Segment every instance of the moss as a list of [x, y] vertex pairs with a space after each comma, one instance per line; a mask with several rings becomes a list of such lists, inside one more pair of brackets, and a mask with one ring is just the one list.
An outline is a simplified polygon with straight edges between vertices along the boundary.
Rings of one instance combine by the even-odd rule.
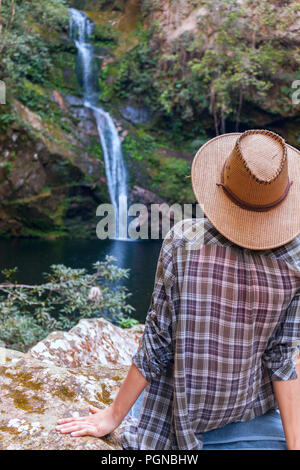
[[77, 79], [76, 70], [76, 63], [77, 51], [75, 47], [73, 47], [72, 52], [66, 51], [58, 51], [54, 59], [54, 65], [52, 74], [50, 78], [50, 85], [60, 91], [74, 94], [78, 96], [82, 96], [82, 91], [79, 83]]
[[[8, 433], [13, 435], [17, 435], [21, 433], [17, 430], [17, 428], [5, 426], [0, 426], [0, 432], [3, 432]], [[2, 436], [1, 438], [3, 438]]]
[[125, 379], [123, 377], [119, 376], [116, 376], [112, 377], [112, 380], [117, 381], [120, 382], [118, 381], [122, 381]]
[[18, 372], [14, 374], [7, 371], [5, 372], [4, 373], [5, 377], [11, 378], [14, 382], [16, 381], [25, 388], [28, 388], [35, 391], [41, 390], [42, 386], [43, 386], [42, 382], [34, 381], [33, 378], [32, 374], [28, 372]]
[[25, 219], [24, 224], [28, 225], [27, 226], [27, 227], [23, 229], [26, 230], [26, 228], [30, 230], [36, 230], [44, 232], [42, 233], [49, 232], [55, 230], [54, 224], [48, 216], [42, 212], [38, 213], [37, 214], [33, 207], [32, 211], [30, 206], [26, 207], [27, 206], [20, 206], [22, 207], [18, 208], [18, 213], [22, 215], [22, 210], [24, 207], [24, 216], [28, 215], [28, 223]]
[[107, 389], [105, 384], [102, 383], [101, 385], [102, 393], [98, 392], [97, 393], [97, 399], [98, 397], [100, 401], [106, 405], [112, 405], [110, 404], [114, 401], [110, 398], [110, 394]]
[[102, 146], [99, 141], [99, 139], [94, 137], [95, 136], [91, 136], [91, 140], [90, 138], [91, 144], [88, 146], [87, 151], [88, 153], [95, 158], [101, 160], [99, 161], [104, 161], [104, 156]]
[[99, 408], [99, 403], [95, 401], [87, 399], [88, 398], [84, 398], [84, 401], [88, 403], [89, 405]]
[[39, 414], [43, 413], [48, 409], [45, 405], [45, 401], [40, 399], [40, 397], [35, 395], [31, 396], [30, 398], [26, 395], [24, 390], [19, 390], [6, 385], [1, 386], [8, 390], [8, 396], [13, 399], [14, 405], [15, 407], [27, 412], [28, 413], [39, 413]]
[[58, 397], [62, 400], [64, 401], [69, 400], [74, 401], [76, 397], [76, 395], [75, 391], [64, 385], [62, 385], [58, 387], [53, 394], [53, 395]]
[[[2, 385], [8, 392], [9, 397], [13, 399], [15, 407], [16, 407], [30, 413], [42, 413], [48, 408], [45, 408], [45, 402], [39, 396], [35, 395], [30, 397], [26, 396], [26, 389], [34, 391], [40, 391], [43, 385], [42, 382], [37, 381], [33, 380], [32, 374], [28, 372], [17, 372], [16, 374], [6, 371], [4, 367], [0, 368], [0, 372], [2, 372], [4, 376], [12, 380], [13, 385]], [[16, 387], [22, 386], [25, 390], [20, 390]]]
[[[61, 119], [63, 112], [56, 103], [49, 103], [48, 98], [46, 101], [47, 106], [41, 100], [39, 96], [37, 102], [27, 101], [24, 106], [19, 102], [15, 100], [15, 107], [21, 124], [28, 134], [36, 141], [41, 140], [50, 153], [63, 156], [67, 160], [73, 163], [80, 149], [78, 149], [72, 145], [72, 137], [69, 136], [70, 132], [63, 129], [61, 123], [65, 123]], [[29, 114], [28, 108], [32, 109], [33, 113]]]
[[30, 402], [26, 396], [23, 391], [15, 390], [12, 394], [12, 390], [10, 394], [10, 395], [13, 399], [15, 407], [16, 407], [25, 411], [32, 410], [32, 406], [30, 403]]
[[41, 193], [35, 195], [22, 198], [15, 199], [12, 201], [6, 201], [6, 205], [13, 205], [26, 204], [33, 203], [37, 201], [41, 198], [46, 198], [50, 196], [51, 194], [51, 190], [47, 189], [48, 190], [44, 189], [46, 190], [41, 191]]
[[119, 36], [118, 32], [114, 29], [112, 25], [108, 23], [99, 25], [95, 25], [94, 31], [93, 32], [92, 39], [95, 45], [102, 45], [112, 47], [117, 45], [119, 40]]
[[138, 130], [131, 128], [123, 143], [123, 149], [130, 176], [130, 186], [132, 187], [136, 184], [145, 188], [157, 194], [168, 203], [192, 203], [195, 199], [190, 180], [185, 177], [190, 174], [191, 164], [187, 158], [181, 158], [189, 155], [185, 151], [174, 147], [174, 144], [165, 138], [154, 136], [140, 127]]
[[70, 199], [67, 199], [67, 198], [61, 202], [58, 206], [52, 217], [52, 219], [56, 226], [60, 226], [63, 230], [62, 224], [63, 226], [63, 220], [67, 210], [70, 203]]
[[40, 86], [41, 85], [35, 84], [27, 80], [24, 80], [23, 85], [25, 88], [26, 89], [31, 91], [35, 93], [34, 94], [38, 95], [42, 97], [48, 97], [48, 93]]
[[[122, 8], [115, 9], [116, 5], [112, 5], [104, 10], [100, 11], [94, 10], [89, 6], [89, 11], [87, 12], [90, 18], [96, 24], [96, 40], [100, 41], [101, 44], [105, 45], [109, 44], [113, 49], [114, 56], [117, 57], [124, 53], [136, 45], [139, 41], [137, 31], [137, 27], [141, 21], [140, 0], [129, 0], [124, 4]], [[103, 27], [105, 28], [104, 33], [103, 32]]]

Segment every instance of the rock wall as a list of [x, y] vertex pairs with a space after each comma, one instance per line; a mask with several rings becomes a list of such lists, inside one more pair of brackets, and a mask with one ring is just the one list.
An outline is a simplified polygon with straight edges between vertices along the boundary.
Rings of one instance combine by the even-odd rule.
[[87, 436], [79, 438], [61, 434], [54, 429], [58, 419], [73, 416], [83, 416], [89, 413], [89, 404], [101, 408], [109, 406], [115, 397], [122, 382], [126, 376], [132, 356], [136, 350], [143, 328], [142, 324], [127, 330], [123, 330], [102, 319], [82, 320], [68, 333], [55, 332], [25, 354], [16, 351], [0, 348], [0, 449], [5, 450], [66, 450], [70, 449], [83, 450], [104, 450], [121, 449], [117, 430], [110, 435], [100, 439]]
[[[18, 101], [14, 100], [14, 109], [18, 118], [7, 134], [0, 137], [0, 150], [4, 159], [0, 167], [0, 235], [9, 236], [43, 236], [48, 237], [75, 236], [96, 237], [95, 229], [97, 221], [96, 216], [96, 209], [99, 203], [108, 201], [109, 197], [106, 183], [104, 162], [101, 158], [101, 148], [94, 119], [89, 110], [82, 108], [81, 100], [70, 95], [62, 96], [56, 92], [56, 99], [60, 98], [63, 105], [63, 121], [56, 124], [47, 121]], [[68, 127], [68, 132], [62, 129], [61, 124]]]

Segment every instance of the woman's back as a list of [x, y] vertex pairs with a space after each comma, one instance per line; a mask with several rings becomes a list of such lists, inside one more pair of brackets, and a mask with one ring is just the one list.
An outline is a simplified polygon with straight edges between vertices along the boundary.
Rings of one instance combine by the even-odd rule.
[[[300, 291], [300, 268], [296, 265], [300, 257], [300, 241], [298, 237], [285, 246], [271, 250], [248, 250], [232, 243], [218, 232], [207, 219], [187, 219], [175, 225], [164, 240], [157, 269], [155, 284], [146, 324], [142, 347], [132, 360], [150, 383], [145, 392], [144, 402], [138, 427], [136, 422], [123, 427], [122, 441], [125, 448], [148, 449], [201, 449], [201, 433], [223, 426], [231, 422], [248, 420], [265, 413], [276, 406], [271, 380], [295, 377], [294, 362], [290, 352], [297, 353], [296, 339], [300, 337], [300, 320], [298, 310], [298, 295]], [[174, 364], [171, 374], [170, 364], [173, 360]]]

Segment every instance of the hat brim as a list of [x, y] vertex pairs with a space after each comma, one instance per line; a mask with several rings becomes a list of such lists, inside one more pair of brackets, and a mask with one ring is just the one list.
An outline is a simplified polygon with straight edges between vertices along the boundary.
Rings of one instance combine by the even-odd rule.
[[195, 196], [206, 216], [218, 231], [231, 241], [245, 248], [258, 250], [275, 248], [285, 244], [294, 239], [300, 232], [300, 151], [287, 144], [288, 171], [290, 179], [293, 183], [286, 198], [277, 206], [265, 212], [258, 212], [241, 208], [230, 199], [222, 188], [216, 184], [220, 182], [221, 171], [224, 163], [231, 152], [240, 133], [230, 133], [213, 138], [199, 149], [193, 160], [191, 172], [192, 185]]

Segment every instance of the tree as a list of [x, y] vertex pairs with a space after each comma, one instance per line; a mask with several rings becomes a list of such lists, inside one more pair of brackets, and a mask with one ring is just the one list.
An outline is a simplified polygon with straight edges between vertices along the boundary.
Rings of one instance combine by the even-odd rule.
[[[216, 134], [226, 132], [226, 118], [235, 118], [237, 131], [239, 127], [243, 101], [255, 99], [258, 103], [265, 98], [267, 93], [278, 79], [281, 71], [292, 69], [299, 60], [298, 52], [292, 48], [287, 48], [281, 33], [287, 29], [295, 20], [295, 14], [299, 9], [299, 5], [293, 2], [285, 3], [281, 6], [275, 5], [267, 1], [255, 0], [246, 0], [242, 3], [235, 0], [230, 0], [226, 2], [218, 0], [213, 2], [206, 2], [207, 13], [199, 19], [199, 29], [204, 33], [209, 30], [213, 31], [211, 44], [205, 49], [200, 57], [194, 57], [189, 64], [195, 77], [204, 83], [210, 96], [210, 104], [209, 109], [214, 119]], [[205, 43], [204, 38], [200, 36], [200, 44]]]

